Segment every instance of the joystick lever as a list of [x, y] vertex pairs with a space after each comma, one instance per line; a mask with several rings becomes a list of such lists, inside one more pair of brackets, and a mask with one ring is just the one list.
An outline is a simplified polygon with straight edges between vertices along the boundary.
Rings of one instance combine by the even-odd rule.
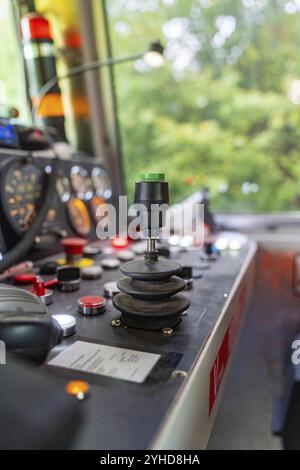
[[136, 208], [140, 213], [140, 228], [142, 233], [147, 240], [147, 248], [144, 254], [144, 259], [131, 261], [121, 266], [121, 272], [126, 276], [116, 283], [121, 292], [116, 294], [113, 298], [114, 305], [122, 314], [121, 319], [127, 326], [149, 330], [156, 330], [175, 327], [181, 321], [181, 315], [189, 306], [189, 302], [186, 297], [177, 293], [185, 289], [185, 281], [175, 275], [181, 271], [182, 267], [178, 262], [159, 258], [156, 246], [156, 241], [159, 237], [161, 229], [164, 225], [167, 206], [169, 202], [168, 184], [162, 174], [141, 174], [141, 180], [135, 184], [135, 202]]
[[156, 241], [159, 237], [161, 228], [165, 225], [165, 214], [167, 206], [169, 203], [169, 198], [168, 183], [164, 181], [164, 174], [156, 173], [147, 173], [141, 175], [141, 181], [135, 184], [135, 195], [134, 199], [137, 210], [140, 212], [140, 228], [145, 239], [147, 239], [147, 249], [146, 253], [150, 254], [157, 254], [156, 245]]
[[48, 305], [52, 303], [53, 291], [49, 289], [48, 288], [50, 283], [44, 282], [42, 278], [40, 276], [36, 276], [33, 282], [33, 286], [32, 293], [34, 293], [44, 304]]

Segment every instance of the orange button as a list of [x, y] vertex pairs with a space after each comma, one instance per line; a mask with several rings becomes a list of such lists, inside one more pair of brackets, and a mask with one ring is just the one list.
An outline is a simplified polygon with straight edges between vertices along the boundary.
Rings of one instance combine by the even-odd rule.
[[88, 393], [90, 388], [88, 383], [84, 381], [71, 381], [67, 383], [66, 388], [66, 392], [71, 395], [74, 396], [80, 400], [84, 399]]

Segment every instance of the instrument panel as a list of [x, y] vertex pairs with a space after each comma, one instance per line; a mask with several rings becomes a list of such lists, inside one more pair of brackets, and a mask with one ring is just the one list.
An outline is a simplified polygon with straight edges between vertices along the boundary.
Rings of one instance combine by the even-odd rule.
[[9, 166], [3, 181], [2, 199], [3, 207], [7, 218], [13, 228], [19, 233], [25, 232], [29, 227], [36, 215], [42, 195], [43, 175], [42, 169], [32, 163], [25, 163], [17, 162]]
[[90, 234], [91, 228], [91, 221], [89, 213], [86, 204], [80, 199], [75, 197], [70, 199], [67, 205], [68, 215], [70, 223], [72, 227], [78, 235], [86, 237]]
[[[110, 176], [104, 167], [96, 163], [94, 159], [86, 156], [75, 157], [70, 160], [60, 159], [59, 175], [56, 184], [56, 190], [53, 196], [52, 206], [49, 210], [39, 237], [44, 249], [45, 241], [52, 245], [55, 238], [65, 235], [75, 235], [90, 238], [95, 238], [95, 231], [98, 220], [97, 211], [99, 205], [105, 204], [112, 197], [112, 186]], [[30, 227], [38, 212], [43, 200], [46, 179], [51, 171], [51, 158], [42, 156], [17, 155], [7, 154], [4, 150], [0, 155], [0, 206], [1, 212], [0, 227], [5, 243], [5, 247], [0, 247], [2, 252], [12, 248]]]

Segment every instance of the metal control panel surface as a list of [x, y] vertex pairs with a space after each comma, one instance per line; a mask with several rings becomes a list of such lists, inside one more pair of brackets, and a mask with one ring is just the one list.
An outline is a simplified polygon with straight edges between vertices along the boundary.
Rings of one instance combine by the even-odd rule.
[[[88, 449], [205, 448], [213, 424], [237, 334], [241, 326], [252, 284], [256, 246], [253, 242], [247, 242], [240, 250], [224, 251], [216, 261], [208, 263], [202, 260], [200, 251], [188, 251], [171, 256], [183, 264], [193, 265], [203, 277], [194, 280], [193, 289], [183, 293], [190, 299], [191, 306], [173, 333], [142, 331], [121, 326], [111, 326], [120, 315], [109, 299], [105, 312], [97, 316], [90, 317], [79, 314], [77, 303], [79, 297], [90, 295], [103, 295], [104, 283], [118, 279], [122, 276], [118, 269], [105, 270], [102, 279], [94, 281], [82, 281], [80, 290], [72, 293], [63, 293], [55, 290], [52, 304], [48, 307], [52, 314], [66, 313], [75, 316], [77, 323], [77, 333], [66, 339], [53, 351], [48, 359], [50, 361], [71, 345], [79, 341], [86, 343], [149, 354], [159, 358], [144, 380], [137, 382], [111, 376], [91, 374], [51, 365], [42, 366], [48, 373], [60, 377], [63, 382], [76, 378], [87, 380], [91, 387], [89, 396], [81, 403], [84, 419], [81, 432], [75, 444], [76, 449]], [[94, 260], [96, 264], [109, 255], [100, 255]]]

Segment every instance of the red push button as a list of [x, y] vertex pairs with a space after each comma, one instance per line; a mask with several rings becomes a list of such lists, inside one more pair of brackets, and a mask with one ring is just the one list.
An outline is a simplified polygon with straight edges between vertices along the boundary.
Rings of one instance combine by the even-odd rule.
[[83, 249], [87, 243], [87, 240], [81, 238], [77, 238], [73, 237], [75, 238], [67, 238], [62, 240], [62, 244], [64, 248], [66, 254], [75, 255], [82, 255], [83, 253]]
[[104, 297], [96, 296], [84, 296], [86, 297], [81, 297], [78, 301], [78, 311], [80, 314], [87, 315], [97, 315], [104, 312], [106, 304], [106, 300]]
[[82, 258], [83, 254], [83, 250], [87, 243], [86, 239], [79, 238], [73, 237], [75, 238], [67, 238], [62, 240], [62, 243], [66, 256], [67, 263], [72, 264], [78, 261]]

